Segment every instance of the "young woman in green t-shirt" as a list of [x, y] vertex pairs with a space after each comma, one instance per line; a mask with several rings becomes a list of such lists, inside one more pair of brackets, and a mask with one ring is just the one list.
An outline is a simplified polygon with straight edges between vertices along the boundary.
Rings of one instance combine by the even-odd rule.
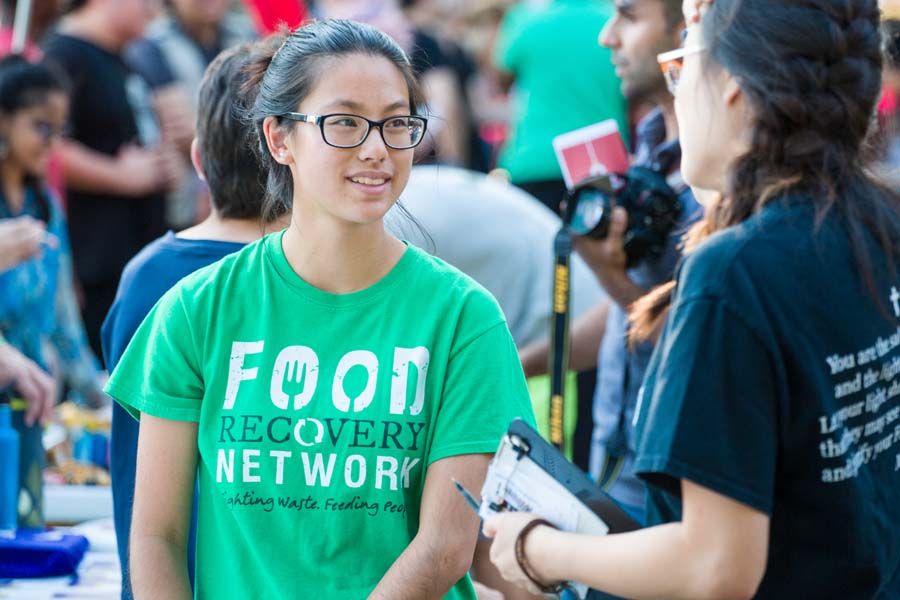
[[534, 419], [514, 344], [496, 302], [474, 282], [445, 263], [389, 235], [382, 218], [397, 201], [410, 175], [414, 150], [425, 134], [426, 120], [416, 114], [421, 98], [406, 55], [391, 39], [374, 28], [349, 21], [323, 21], [300, 28], [250, 66], [247, 92], [262, 165], [268, 172], [265, 211], [292, 214], [290, 226], [186, 278], [165, 295], [137, 331], [106, 388], [115, 399], [141, 419], [130, 557], [134, 597], [185, 598], [191, 594], [183, 554], [196, 472], [200, 472], [195, 595], [212, 598], [474, 599], [473, 586], [467, 575], [477, 537], [478, 519], [453, 489], [452, 478], [478, 490], [488, 462], [509, 422], [516, 416]]

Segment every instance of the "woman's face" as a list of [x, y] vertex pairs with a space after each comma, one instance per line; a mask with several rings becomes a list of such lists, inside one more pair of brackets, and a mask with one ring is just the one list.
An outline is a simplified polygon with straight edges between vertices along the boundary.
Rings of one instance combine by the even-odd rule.
[[65, 94], [58, 92], [50, 92], [43, 101], [35, 105], [18, 110], [5, 118], [5, 134], [8, 150], [5, 161], [12, 163], [28, 175], [39, 177], [45, 176], [52, 148], [59, 137], [67, 119], [68, 109], [68, 100]]
[[[325, 143], [319, 125], [297, 121], [285, 141], [294, 180], [294, 214], [301, 224], [323, 216], [351, 224], [369, 224], [380, 220], [396, 201], [407, 184], [413, 160], [413, 149], [395, 150], [386, 146], [378, 128], [372, 127], [362, 145], [352, 148], [336, 148]], [[390, 60], [379, 56], [355, 54], [329, 60], [319, 65], [321, 71], [311, 92], [295, 110], [310, 115], [326, 115], [334, 113], [354, 114], [375, 121], [414, 112], [409, 103], [409, 91], [402, 73]]]
[[[737, 83], [725, 69], [711, 61], [704, 51], [688, 53], [685, 57], [674, 101], [682, 151], [681, 172], [686, 182], [692, 186], [725, 193], [727, 185], [727, 173], [733, 163], [747, 148], [747, 123], [743, 98]], [[688, 27], [685, 48], [703, 47], [701, 25], [693, 24]]]

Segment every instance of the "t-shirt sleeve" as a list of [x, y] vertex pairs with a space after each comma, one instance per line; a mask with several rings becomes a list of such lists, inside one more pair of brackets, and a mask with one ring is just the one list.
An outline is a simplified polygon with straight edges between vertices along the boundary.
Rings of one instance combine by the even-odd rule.
[[720, 297], [700, 296], [675, 304], [641, 394], [636, 420], [639, 431], [635, 471], [649, 483], [677, 496], [680, 492], [680, 480], [686, 479], [766, 513], [771, 513], [775, 474], [777, 439], [775, 377], [770, 352], [754, 328]]
[[141, 412], [171, 420], [199, 421], [204, 385], [194, 330], [194, 321], [189, 318], [180, 293], [180, 287], [176, 286], [164, 295], [137, 330], [108, 381], [105, 391], [138, 419]]
[[[461, 319], [462, 332], [450, 355], [443, 387], [443, 395], [433, 428], [434, 435], [428, 457], [428, 463], [451, 456], [466, 454], [495, 452], [511, 421], [518, 416], [534, 426], [534, 415], [519, 358], [511, 335], [495, 301], [489, 297], [477, 304], [492, 303], [489, 310], [472, 311]], [[466, 327], [466, 321], [476, 324], [480, 321], [480, 329]]]
[[525, 43], [523, 33], [527, 19], [524, 7], [514, 7], [507, 12], [501, 24], [493, 54], [493, 61], [496, 67], [504, 71], [514, 73], [518, 68]]

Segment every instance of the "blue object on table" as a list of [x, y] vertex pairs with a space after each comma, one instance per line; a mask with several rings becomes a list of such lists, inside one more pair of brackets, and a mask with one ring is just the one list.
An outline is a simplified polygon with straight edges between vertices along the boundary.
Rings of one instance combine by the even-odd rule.
[[19, 489], [18, 475], [19, 469], [19, 434], [12, 426], [11, 410], [9, 405], [0, 403], [0, 532], [7, 533], [16, 531], [18, 516], [17, 512]]
[[84, 536], [68, 534], [52, 530], [24, 530], [20, 529], [13, 538], [0, 537], [0, 578], [23, 578], [48, 577], [69, 575], [75, 572], [89, 545], [88, 540]]

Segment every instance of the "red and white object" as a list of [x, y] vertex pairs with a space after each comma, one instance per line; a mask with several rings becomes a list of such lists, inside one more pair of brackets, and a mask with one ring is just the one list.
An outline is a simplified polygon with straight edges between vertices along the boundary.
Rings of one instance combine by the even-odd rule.
[[596, 124], [581, 128], [555, 137], [553, 141], [553, 146], [562, 171], [566, 186], [570, 191], [585, 179], [610, 173], [623, 174], [628, 170], [629, 158], [616, 121], [610, 119]]

